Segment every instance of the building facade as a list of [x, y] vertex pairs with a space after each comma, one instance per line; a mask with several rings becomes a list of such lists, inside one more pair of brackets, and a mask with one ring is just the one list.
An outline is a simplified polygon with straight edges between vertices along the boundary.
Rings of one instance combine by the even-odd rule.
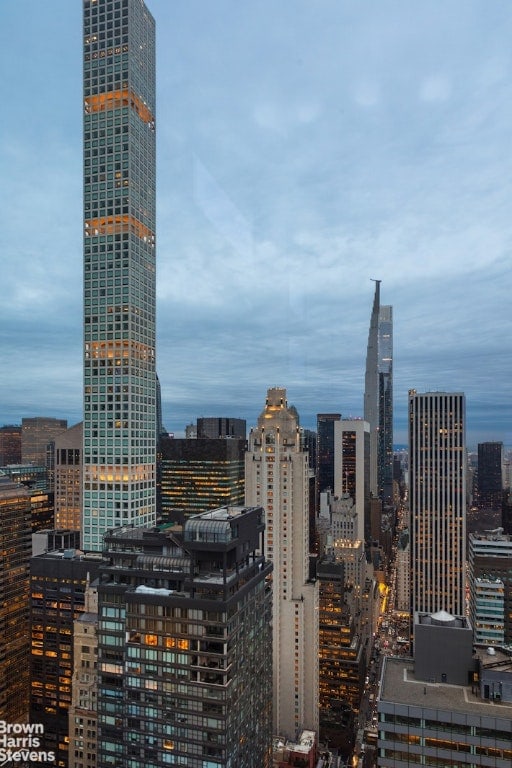
[[463, 394], [436, 392], [421, 394], [412, 389], [409, 394], [410, 535], [411, 561], [411, 617], [416, 612], [432, 613], [443, 609], [456, 616], [465, 615], [466, 533], [466, 456], [465, 433], [465, 399]]
[[496, 644], [501, 645], [505, 643], [505, 585], [501, 579], [483, 578], [476, 578], [470, 585], [470, 601], [471, 619], [474, 629], [474, 643], [484, 643], [491, 646]]
[[31, 418], [22, 418], [22, 424], [21, 445], [22, 457], [21, 462], [24, 464], [32, 464], [42, 466], [47, 466], [48, 462], [48, 445], [63, 431], [67, 428], [67, 421], [63, 419], [59, 419], [50, 417], [35, 417]]
[[97, 687], [98, 619], [97, 586], [86, 583], [84, 610], [74, 622], [73, 629], [73, 657], [72, 700], [69, 709], [69, 737], [68, 760], [69, 768], [97, 768]]
[[13, 482], [21, 484], [30, 489], [45, 490], [48, 488], [48, 473], [45, 464], [38, 466], [31, 464], [20, 464], [16, 465], [11, 465], [0, 467], [0, 471], [9, 477]]
[[29, 492], [31, 503], [31, 520], [32, 534], [42, 531], [50, 529], [54, 527], [54, 514], [55, 510], [54, 503], [54, 493], [30, 488]]
[[246, 440], [234, 438], [186, 439], [164, 437], [159, 440], [159, 465], [158, 469], [159, 487], [159, 515], [166, 520], [173, 519], [173, 510], [182, 510], [186, 516], [222, 506], [243, 506], [245, 486], [244, 480]]
[[327, 491], [334, 491], [334, 475], [335, 457], [334, 450], [335, 446], [334, 427], [335, 423], [341, 419], [341, 414], [337, 413], [323, 413], [317, 415], [316, 461], [316, 509], [318, 515], [320, 508], [320, 494]]
[[400, 533], [397, 544], [396, 553], [396, 608], [399, 612], [408, 613], [410, 609], [410, 539], [409, 530], [407, 529]]
[[351, 741], [350, 736], [354, 729], [353, 716], [358, 712], [364, 685], [365, 669], [365, 655], [360, 633], [357, 628], [353, 597], [354, 585], [347, 582], [343, 556], [336, 554], [322, 556], [317, 567], [319, 586], [319, 713], [320, 740], [338, 748], [345, 748]]
[[21, 464], [21, 425], [5, 425], [0, 428], [0, 467], [5, 465], [14, 464]]
[[120, 528], [108, 532], [105, 538], [106, 561], [98, 587], [98, 651], [99, 673], [98, 696], [98, 764], [142, 768], [149, 766], [179, 765], [188, 768], [271, 768], [272, 729], [272, 696], [269, 651], [271, 643], [271, 565], [262, 554], [264, 517], [262, 508], [228, 507], [187, 518], [181, 538], [171, 529]]
[[75, 554], [75, 549], [62, 552], [49, 552], [30, 558], [30, 607], [31, 627], [30, 631], [31, 649], [30, 680], [31, 684], [30, 707], [30, 722], [41, 723], [44, 727], [45, 748], [55, 752], [55, 765], [61, 768], [68, 768], [68, 713], [72, 698], [73, 654], [73, 623], [84, 610], [86, 584], [97, 575], [101, 555], [91, 554], [85, 556]]
[[257, 426], [250, 431], [248, 451], [246, 455], [246, 504], [262, 506], [266, 514], [265, 552], [274, 565], [272, 618], [273, 636], [273, 652], [274, 734], [293, 739], [298, 729], [318, 730], [318, 583], [309, 577], [309, 478], [308, 455], [301, 448], [300, 432], [295, 414], [288, 408], [285, 389], [273, 388], [268, 390], [265, 407], [258, 420]]
[[201, 417], [197, 419], [197, 436], [199, 439], [206, 438], [231, 438], [246, 439], [246, 422], [244, 419], [225, 417]]
[[[512, 536], [503, 533], [502, 528], [484, 534], [469, 534], [468, 561], [469, 605], [469, 613], [475, 634], [475, 642], [486, 642], [485, 638], [495, 638], [493, 642], [499, 642], [503, 631], [502, 643], [512, 644]], [[490, 594], [484, 598], [485, 592]]]
[[31, 553], [31, 509], [29, 492], [26, 488], [14, 483], [5, 475], [0, 472], [0, 674], [0, 720], [13, 723], [26, 721], [29, 701], [29, 665], [30, 653], [29, 630], [29, 564]]
[[478, 445], [477, 503], [480, 508], [500, 510], [502, 505], [503, 493], [503, 442], [485, 442]]
[[370, 538], [370, 493], [371, 435], [369, 425], [366, 421], [359, 419], [343, 419], [334, 423], [334, 494], [339, 498], [347, 495], [353, 500], [357, 517], [357, 531], [356, 538], [368, 542]]
[[370, 467], [370, 491], [374, 498], [392, 499], [393, 461], [393, 315], [391, 306], [380, 304], [380, 281], [376, 279], [374, 297], [369, 330], [366, 363], [364, 403], [364, 419], [369, 423], [371, 460]]
[[88, 551], [101, 551], [103, 531], [118, 524], [151, 525], [155, 522], [156, 490], [156, 436], [157, 428], [155, 352], [155, 27], [153, 18], [142, 0], [85, 0], [83, 9], [84, 185], [84, 421], [83, 548]]
[[80, 530], [82, 523], [82, 465], [83, 423], [78, 423], [56, 437], [54, 447], [55, 452], [54, 477], [55, 527], [61, 529]]

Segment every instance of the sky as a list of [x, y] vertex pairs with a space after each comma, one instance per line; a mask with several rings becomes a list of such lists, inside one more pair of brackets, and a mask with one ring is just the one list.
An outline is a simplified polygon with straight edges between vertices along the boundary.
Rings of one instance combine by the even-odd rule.
[[[366, 349], [375, 278], [381, 280], [381, 303], [393, 305], [395, 443], [406, 442], [407, 390], [465, 392], [468, 445], [495, 439], [512, 446], [512, 46], [512, 5], [498, 0], [278, 0], [146, 0], [157, 26], [157, 367], [162, 389], [164, 426], [178, 435], [199, 416], [234, 416], [255, 424], [270, 386], [284, 386], [305, 427], [315, 427], [317, 412], [340, 412], [345, 417], [362, 417]], [[22, 417], [44, 415], [79, 421], [82, 415], [82, 38], [80, 0], [4, 0], [0, 4], [0, 94], [3, 114], [0, 123], [0, 424], [21, 422]]]

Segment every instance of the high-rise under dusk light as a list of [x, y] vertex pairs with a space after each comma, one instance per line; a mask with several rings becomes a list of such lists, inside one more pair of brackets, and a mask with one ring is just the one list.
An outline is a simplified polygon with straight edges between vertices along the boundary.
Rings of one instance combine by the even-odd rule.
[[104, 530], [122, 524], [149, 525], [155, 522], [156, 405], [155, 339], [155, 22], [142, 0], [84, 0], [84, 404], [84, 481], [82, 547], [88, 551], [101, 550]]
[[389, 499], [392, 495], [393, 439], [393, 316], [392, 307], [388, 305], [380, 306], [380, 280], [376, 280], [368, 340], [366, 363], [364, 403], [364, 419], [370, 424], [370, 492], [375, 497]]
[[409, 461], [411, 540], [411, 618], [416, 612], [431, 613], [446, 611], [455, 616], [464, 616], [466, 608], [465, 578], [466, 564], [466, 455], [465, 432], [465, 396], [461, 393], [430, 392], [421, 394], [411, 389], [409, 395]]

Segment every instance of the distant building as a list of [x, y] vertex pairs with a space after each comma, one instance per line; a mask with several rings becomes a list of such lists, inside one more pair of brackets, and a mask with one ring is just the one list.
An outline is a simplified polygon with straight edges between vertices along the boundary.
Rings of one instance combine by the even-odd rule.
[[[307, 451], [309, 459], [309, 467], [315, 474], [315, 479], [316, 477], [317, 447], [317, 433], [313, 430], [301, 428], [303, 446], [305, 451]], [[316, 479], [315, 483], [316, 486]]]
[[22, 433], [21, 440], [22, 458], [21, 460], [23, 464], [32, 464], [40, 466], [47, 466], [47, 447], [59, 434], [67, 428], [67, 420], [47, 417], [22, 418]]
[[335, 453], [335, 447], [334, 424], [341, 420], [341, 413], [322, 413], [317, 415], [316, 463], [316, 505], [318, 514], [320, 507], [320, 494], [328, 490], [334, 491]]
[[400, 768], [404, 766], [436, 765], [451, 766], [510, 766], [512, 758], [512, 658], [504, 654], [488, 653], [484, 648], [474, 657], [471, 626], [465, 618], [441, 612], [433, 615], [417, 613], [414, 630], [415, 642], [414, 660], [385, 656], [378, 702], [378, 768]]
[[380, 280], [376, 280], [374, 297], [369, 330], [366, 362], [364, 404], [364, 419], [369, 424], [370, 446], [370, 467], [369, 471], [370, 491], [373, 498], [392, 499], [393, 491], [393, 320], [392, 305], [380, 305]]
[[257, 426], [250, 431], [248, 451], [246, 455], [246, 504], [263, 506], [266, 515], [265, 552], [274, 565], [272, 580], [273, 588], [272, 628], [273, 632], [273, 685], [274, 733], [292, 739], [300, 728], [318, 731], [318, 583], [311, 579], [309, 560], [309, 470], [308, 457], [301, 444], [299, 427], [293, 410], [288, 408], [285, 389], [271, 387], [268, 391], [264, 409], [258, 419]]
[[31, 525], [32, 535], [42, 530], [46, 530], [54, 527], [54, 493], [37, 489], [29, 489], [31, 504]]
[[411, 563], [411, 618], [416, 612], [431, 613], [443, 610], [460, 617], [465, 614], [466, 560], [466, 464], [465, 425], [465, 399], [462, 393], [433, 392], [421, 394], [411, 389], [409, 398], [410, 531]]
[[29, 692], [29, 668], [30, 652], [29, 629], [29, 564], [31, 553], [31, 512], [29, 492], [26, 488], [14, 483], [5, 475], [0, 472], [0, 677], [0, 720], [12, 723], [25, 722], [28, 714]]
[[12, 464], [21, 464], [21, 425], [5, 425], [0, 428], [0, 466]]
[[477, 480], [478, 495], [477, 493], [478, 504], [479, 508], [500, 510], [502, 505], [503, 487], [502, 467], [503, 459], [503, 442], [486, 442], [478, 444], [478, 467]]
[[224, 438], [236, 438], [245, 440], [247, 431], [246, 422], [244, 419], [225, 417], [201, 417], [197, 419], [197, 439], [209, 438], [211, 439]]
[[468, 558], [469, 614], [475, 633], [475, 642], [499, 642], [512, 643], [512, 536], [503, 533], [503, 529], [499, 528], [484, 534], [469, 534]]
[[512, 535], [512, 491], [509, 487], [508, 489], [504, 491], [502, 504], [501, 515], [501, 524], [504, 530], [508, 535]]
[[169, 434], [163, 424], [162, 406], [161, 391], [161, 386], [160, 381], [158, 375], [155, 374], [156, 382], [156, 432], [157, 442], [160, 437]]
[[55, 440], [54, 492], [55, 496], [55, 528], [67, 528], [80, 531], [82, 522], [82, 458], [83, 436], [83, 423], [78, 423], [59, 435]]
[[353, 499], [348, 492], [344, 493], [339, 497], [330, 492], [326, 492], [327, 499], [326, 499], [332, 542], [335, 542], [340, 539], [352, 541], [360, 540], [360, 536], [358, 514]]
[[401, 612], [409, 612], [410, 608], [410, 542], [409, 531], [405, 530], [400, 534], [397, 545], [396, 556], [396, 609]]
[[505, 640], [505, 583], [500, 579], [485, 578], [477, 577], [471, 583], [470, 591], [471, 597], [471, 618], [474, 623], [474, 643], [486, 643], [487, 645], [504, 644]]
[[185, 521], [182, 538], [172, 528], [148, 529], [127, 527], [110, 530], [105, 537], [105, 563], [98, 586], [98, 720], [101, 726], [98, 742], [98, 766], [117, 764], [141, 768], [174, 764], [190, 768], [227, 767], [270, 768], [272, 753], [272, 695], [269, 650], [271, 646], [271, 591], [268, 579], [273, 568], [263, 554], [264, 511], [260, 508], [226, 507], [190, 517]]
[[343, 419], [334, 423], [334, 495], [341, 499], [345, 493], [353, 500], [357, 515], [357, 539], [368, 542], [370, 538], [370, 435], [368, 422], [360, 419]]
[[40, 530], [32, 534], [32, 552], [33, 556], [55, 551], [76, 550], [80, 549], [80, 532], [66, 529], [52, 529]]
[[46, 465], [21, 464], [16, 465], [11, 465], [0, 467], [0, 471], [9, 477], [13, 482], [21, 484], [30, 489], [45, 491], [48, 490], [48, 475]]
[[55, 751], [57, 766], [68, 766], [68, 712], [72, 699], [73, 651], [73, 632], [74, 622], [85, 609], [85, 591], [87, 583], [96, 577], [102, 556], [97, 554], [83, 555], [75, 554], [74, 549], [62, 552], [49, 552], [34, 557], [30, 560], [31, 598], [31, 661], [30, 676], [31, 686], [30, 709], [30, 722], [43, 724], [45, 749]]
[[197, 514], [205, 510], [223, 506], [239, 506], [243, 504], [245, 491], [244, 470], [246, 440], [238, 438], [182, 439], [163, 436], [159, 442], [159, 516], [168, 521], [174, 519], [174, 510], [182, 510], [185, 516]]

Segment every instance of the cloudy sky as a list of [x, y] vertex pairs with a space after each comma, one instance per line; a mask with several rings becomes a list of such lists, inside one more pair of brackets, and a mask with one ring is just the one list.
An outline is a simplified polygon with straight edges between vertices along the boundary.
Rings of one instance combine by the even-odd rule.
[[[512, 445], [512, 5], [496, 0], [252, 0], [147, 0], [157, 24], [158, 250], [158, 363], [166, 427], [179, 433], [198, 416], [232, 415], [255, 423], [269, 386], [285, 386], [305, 426], [314, 426], [316, 412], [340, 411], [344, 416], [362, 416], [366, 345], [375, 278], [382, 279], [381, 303], [394, 305], [395, 441], [404, 443], [408, 388], [466, 392], [469, 443], [496, 438]], [[77, 421], [81, 419], [82, 222], [81, 199], [81, 1], [75, 0], [1, 2], [0, 241], [0, 423], [19, 423], [23, 416], [50, 415]]]

